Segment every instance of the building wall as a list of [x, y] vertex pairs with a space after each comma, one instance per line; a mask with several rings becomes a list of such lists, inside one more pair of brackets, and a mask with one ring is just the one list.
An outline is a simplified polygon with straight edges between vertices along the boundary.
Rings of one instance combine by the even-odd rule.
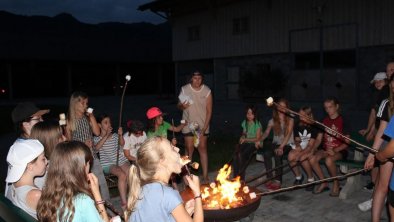
[[[173, 60], [176, 61], [239, 56], [267, 54], [288, 52], [291, 41], [293, 51], [313, 51], [319, 49], [319, 29], [313, 29], [300, 32], [294, 30], [314, 27], [325, 26], [323, 37], [324, 50], [333, 50], [347, 48], [364, 47], [376, 45], [385, 45], [394, 44], [394, 17], [392, 11], [394, 7], [394, 1], [388, 0], [371, 1], [367, 0], [339, 0], [321, 1], [299, 0], [295, 1], [287, 0], [257, 0], [255, 1], [241, 1], [222, 8], [214, 9], [171, 19], [173, 31]], [[233, 19], [246, 16], [250, 18], [249, 34], [233, 35]], [[188, 41], [188, 29], [192, 26], [201, 26], [201, 39], [196, 41]], [[352, 24], [343, 26], [343, 24]], [[290, 31], [292, 36], [290, 40]]]

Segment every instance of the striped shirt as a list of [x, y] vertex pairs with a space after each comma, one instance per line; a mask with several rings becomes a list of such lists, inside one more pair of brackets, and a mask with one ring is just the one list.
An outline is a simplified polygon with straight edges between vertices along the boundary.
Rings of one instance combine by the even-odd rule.
[[[85, 143], [89, 140], [93, 142], [93, 134], [89, 121], [86, 116], [81, 117], [83, 118], [77, 119], [75, 124], [76, 128], [73, 132], [72, 130], [72, 140], [79, 141]], [[94, 160], [98, 158], [95, 152], [92, 152]]]
[[[117, 133], [113, 133], [111, 138], [108, 138], [100, 149], [99, 151], [100, 157], [100, 164], [104, 167], [109, 167], [115, 165], [116, 165], [117, 154], [118, 144], [118, 135]], [[123, 164], [128, 162], [128, 161], [125, 157], [123, 152], [119, 151], [119, 165], [123, 165]], [[94, 136], [94, 144], [96, 145], [102, 138], [101, 136]]]

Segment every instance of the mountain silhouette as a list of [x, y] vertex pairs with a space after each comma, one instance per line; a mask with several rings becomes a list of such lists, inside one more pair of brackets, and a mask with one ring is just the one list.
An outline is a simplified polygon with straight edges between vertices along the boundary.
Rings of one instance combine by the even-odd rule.
[[62, 13], [53, 17], [41, 16], [27, 16], [17, 15], [4, 11], [0, 11], [0, 59], [6, 60], [31, 59], [80, 61], [137, 62], [167, 62], [171, 61], [171, 31], [169, 23], [164, 23], [156, 25], [148, 23], [135, 23], [129, 24], [113, 22], [103, 23], [94, 25], [80, 22], [71, 15], [66, 13]]

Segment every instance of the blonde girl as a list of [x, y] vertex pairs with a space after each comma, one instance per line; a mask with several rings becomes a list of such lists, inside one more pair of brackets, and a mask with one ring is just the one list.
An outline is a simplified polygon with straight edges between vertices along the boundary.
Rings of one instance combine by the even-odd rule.
[[180, 160], [179, 149], [171, 145], [170, 141], [161, 137], [152, 137], [145, 142], [138, 151], [136, 164], [131, 166], [129, 176], [129, 185], [130, 189], [127, 210], [127, 214], [130, 222], [157, 221], [200, 222], [204, 221], [199, 181], [198, 176], [186, 177], [189, 186], [195, 195], [194, 199], [195, 203], [193, 219], [184, 206], [179, 192], [167, 184], [172, 173], [180, 174], [182, 166]]

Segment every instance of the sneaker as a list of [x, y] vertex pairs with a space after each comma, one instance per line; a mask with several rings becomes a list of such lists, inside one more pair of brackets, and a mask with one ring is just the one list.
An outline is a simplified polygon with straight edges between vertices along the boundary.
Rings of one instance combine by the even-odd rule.
[[362, 211], [364, 212], [370, 210], [372, 207], [372, 199], [370, 199], [366, 201], [359, 204], [358, 203], [358, 208]]
[[303, 183], [304, 177], [302, 174], [301, 179], [297, 180], [299, 179], [295, 179], [293, 183], [293, 185], [301, 185]]
[[371, 191], [372, 192], [374, 188], [374, 185], [376, 185], [372, 182], [369, 183], [365, 186], [363, 188], [364, 190]]

